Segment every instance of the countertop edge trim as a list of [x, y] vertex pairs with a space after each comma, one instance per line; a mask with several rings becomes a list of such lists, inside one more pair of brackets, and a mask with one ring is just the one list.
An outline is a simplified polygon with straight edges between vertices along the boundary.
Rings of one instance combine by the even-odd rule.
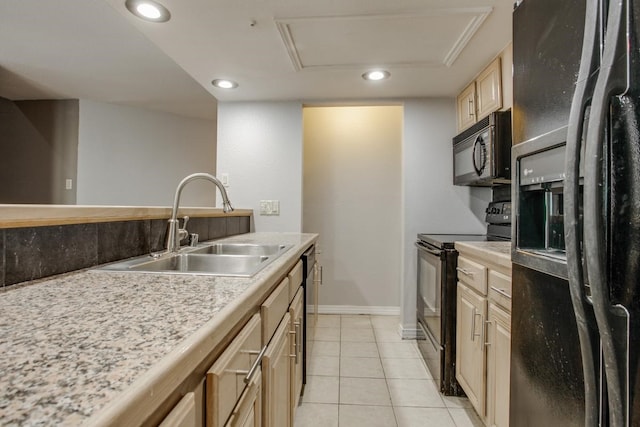
[[[57, 205], [45, 206], [12, 205], [0, 205], [0, 229], [60, 225], [108, 222], [134, 220], [161, 219], [168, 219], [171, 215], [171, 208], [167, 207], [104, 206], [63, 206]], [[179, 210], [179, 216], [187, 215], [193, 217], [241, 217], [253, 215], [253, 209], [237, 209], [230, 213], [225, 213], [219, 208], [193, 207], [184, 207]]]

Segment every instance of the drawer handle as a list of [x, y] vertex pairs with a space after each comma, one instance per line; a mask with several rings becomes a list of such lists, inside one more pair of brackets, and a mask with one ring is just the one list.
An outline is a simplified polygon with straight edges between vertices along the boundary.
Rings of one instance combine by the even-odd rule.
[[480, 315], [480, 322], [482, 326], [483, 321], [483, 317], [482, 313], [478, 313], [476, 308], [474, 306], [473, 312], [471, 330], [471, 341], [475, 341], [476, 336], [477, 337], [482, 337], [482, 331], [485, 327], [481, 327], [481, 329], [480, 333], [476, 333], [476, 317]]
[[289, 356], [295, 359], [295, 364], [299, 364], [299, 354], [301, 353], [302, 347], [300, 342], [301, 336], [300, 329], [301, 323], [297, 320], [294, 324], [295, 331], [289, 331], [289, 335], [294, 335], [294, 354], [290, 354]]
[[490, 288], [499, 294], [509, 299], [511, 299], [511, 295], [508, 294], [505, 289], [500, 289], [493, 286]]
[[314, 278], [313, 283], [315, 284], [316, 283], [322, 285], [323, 283], [323, 267], [321, 266], [316, 262], [316, 264], [314, 264]]
[[296, 364], [297, 364], [302, 353], [302, 340], [301, 325], [301, 321], [296, 321], [298, 322], [294, 322], [294, 323], [296, 330]]
[[462, 273], [467, 276], [471, 277], [472, 279], [475, 275], [475, 272], [471, 271], [468, 270], [460, 267], [457, 267], [456, 270]]
[[295, 331], [289, 331], [289, 334], [294, 336], [293, 347], [293, 354], [289, 354], [290, 359], [291, 358], [295, 358], [295, 362], [297, 365], [298, 361], [298, 357], [297, 352], [298, 354], [297, 345], [298, 347], [297, 340], [297, 333], [298, 329], [296, 324], [295, 329]]
[[[485, 323], [487, 326], [487, 328], [490, 328], [493, 321], [489, 320], [485, 321]], [[491, 343], [487, 336], [487, 342], [484, 343], [485, 346], [488, 347], [492, 344]]]
[[251, 382], [252, 378], [256, 371], [258, 366], [261, 365], [261, 362], [265, 352], [267, 348], [266, 344], [259, 353], [257, 357], [250, 369], [246, 374], [245, 378], [243, 380], [245, 384], [249, 384]]

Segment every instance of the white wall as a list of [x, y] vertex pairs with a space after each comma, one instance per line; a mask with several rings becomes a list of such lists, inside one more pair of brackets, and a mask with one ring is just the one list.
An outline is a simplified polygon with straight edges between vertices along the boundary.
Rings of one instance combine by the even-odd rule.
[[[401, 285], [397, 292], [401, 307], [401, 324], [408, 336], [415, 330], [416, 284], [416, 255], [414, 243], [419, 232], [441, 233], [485, 233], [484, 210], [490, 199], [490, 190], [482, 188], [456, 187], [452, 185], [452, 151], [451, 140], [455, 133], [455, 101], [451, 99], [420, 99], [404, 101], [402, 153], [402, 173], [400, 189], [402, 210], [401, 219]], [[302, 213], [302, 104], [295, 102], [264, 102], [260, 103], [219, 103], [218, 108], [218, 174], [229, 173], [231, 199], [235, 205], [255, 209], [256, 231], [300, 231]], [[281, 199], [281, 217], [258, 216], [259, 199]], [[335, 215], [336, 205], [322, 206], [325, 215]], [[381, 192], [380, 203], [387, 203]]]
[[[217, 171], [219, 175], [229, 174], [229, 197], [234, 205], [254, 210], [255, 231], [301, 232], [302, 200], [302, 105], [298, 102], [239, 102], [239, 103], [218, 103]], [[260, 216], [259, 200], [280, 200], [280, 216]]]
[[[156, 206], [171, 206], [177, 184], [187, 175], [196, 172], [206, 172], [215, 174], [216, 156], [216, 123], [214, 117], [210, 121], [132, 107], [80, 99], [78, 159], [77, 204]], [[182, 193], [181, 206], [214, 206], [216, 188], [207, 181], [190, 183]]]
[[321, 107], [304, 109], [304, 190], [303, 231], [320, 233], [318, 248], [322, 252], [319, 258], [324, 270], [319, 302], [323, 312], [388, 313], [397, 314], [400, 304], [401, 192], [402, 106], [378, 106], [374, 107]]
[[416, 327], [415, 311], [416, 307], [416, 250], [414, 244], [417, 233], [454, 233], [483, 234], [487, 231], [484, 219], [484, 210], [491, 198], [490, 189], [453, 186], [452, 181], [452, 138], [455, 134], [455, 101], [450, 99], [423, 99], [404, 102], [404, 128], [402, 162], [403, 166], [402, 200], [403, 212], [403, 263], [401, 319], [406, 335], [410, 336]]

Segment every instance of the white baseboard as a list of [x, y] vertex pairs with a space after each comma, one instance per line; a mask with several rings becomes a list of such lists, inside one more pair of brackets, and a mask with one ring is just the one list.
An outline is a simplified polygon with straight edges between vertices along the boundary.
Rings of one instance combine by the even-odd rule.
[[357, 306], [335, 305], [320, 305], [318, 308], [318, 314], [355, 314], [381, 315], [398, 316], [400, 313], [400, 307], [384, 306]]

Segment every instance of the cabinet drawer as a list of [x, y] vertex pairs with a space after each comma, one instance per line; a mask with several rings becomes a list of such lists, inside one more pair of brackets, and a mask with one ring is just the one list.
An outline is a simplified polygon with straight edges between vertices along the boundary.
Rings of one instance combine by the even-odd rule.
[[511, 312], [511, 293], [512, 289], [510, 277], [502, 273], [491, 270], [488, 274], [488, 285], [489, 299]]
[[293, 268], [288, 274], [289, 284], [289, 302], [292, 301], [302, 283], [303, 275], [303, 264], [301, 259]]
[[487, 268], [480, 264], [470, 260], [462, 256], [458, 256], [457, 276], [459, 281], [463, 282], [480, 293], [485, 296], [487, 295]]
[[244, 380], [261, 350], [261, 320], [259, 314], [255, 314], [216, 361], [206, 374], [206, 398], [207, 402], [206, 411], [207, 427], [219, 427], [224, 425], [245, 388]]
[[261, 307], [262, 325], [262, 341], [263, 345], [267, 345], [278, 326], [282, 318], [288, 309], [289, 303], [289, 279], [285, 278], [263, 303]]

